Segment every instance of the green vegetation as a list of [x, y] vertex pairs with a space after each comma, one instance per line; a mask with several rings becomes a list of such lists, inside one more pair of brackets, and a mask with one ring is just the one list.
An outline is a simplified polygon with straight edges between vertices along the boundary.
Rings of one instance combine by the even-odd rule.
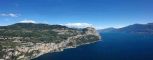
[[[18, 23], [16, 24], [15, 24], [7, 26], [0, 26], [0, 58], [4, 58], [4, 54], [6, 55], [10, 57], [10, 59], [16, 60], [18, 58], [23, 55], [26, 56], [32, 56], [30, 55], [35, 54], [41, 52], [37, 50], [30, 51], [32, 52], [19, 52], [18, 55], [10, 55], [12, 56], [8, 55], [7, 55], [9, 51], [10, 52], [12, 52], [8, 54], [14, 54], [13, 53], [15, 54], [15, 50], [16, 52], [19, 46], [21, 48], [20, 50], [22, 51], [22, 47], [27, 47], [31, 49], [30, 47], [35, 47], [35, 45], [38, 45], [39, 47], [39, 44], [55, 43], [55, 46], [58, 42], [60, 45], [62, 41], [62, 44], [68, 44], [65, 46], [73, 46], [82, 44], [95, 41], [99, 40], [99, 36], [96, 35], [92, 35], [92, 33], [95, 34], [94, 33], [96, 34], [93, 28], [89, 29], [91, 28], [85, 29], [77, 29], [69, 28], [65, 26], [57, 25], [40, 24], [26, 23]], [[56, 48], [58, 48], [57, 45]]]
[[[41, 24], [25, 23], [18, 23], [13, 25], [0, 27], [0, 38], [6, 38], [8, 40], [9, 38], [18, 37], [22, 37], [22, 39], [19, 39], [23, 41], [34, 42], [58, 42], [58, 40], [61, 40], [66, 39], [71, 36], [77, 35], [76, 31], [72, 29], [68, 28], [64, 26], [58, 25], [53, 25]], [[64, 34], [57, 34], [59, 33], [63, 33], [61, 32], [53, 31], [53, 29], [56, 30], [69, 30]]]
[[79, 38], [78, 38], [76, 43], [79, 44], [81, 44], [89, 42], [89, 43], [94, 41], [95, 39], [95, 41], [100, 39], [99, 38], [98, 36], [90, 35], [86, 35], [88, 36], [83, 36]]

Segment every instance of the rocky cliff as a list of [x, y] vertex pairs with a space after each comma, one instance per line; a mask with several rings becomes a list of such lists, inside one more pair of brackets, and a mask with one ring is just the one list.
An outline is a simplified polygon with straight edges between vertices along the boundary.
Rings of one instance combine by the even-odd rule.
[[84, 44], [95, 42], [99, 40], [100, 38], [99, 34], [98, 34], [94, 28], [90, 27], [85, 28], [80, 30], [81, 29], [76, 30], [78, 29], [69, 28], [64, 26], [56, 25], [38, 24], [31, 24], [19, 23], [14, 25], [4, 26], [0, 27], [0, 59], [3, 60], [29, 60], [40, 56], [46, 53], [53, 52], [58, 52], [63, 50], [64, 49], [69, 48], [73, 48], [78, 46]]

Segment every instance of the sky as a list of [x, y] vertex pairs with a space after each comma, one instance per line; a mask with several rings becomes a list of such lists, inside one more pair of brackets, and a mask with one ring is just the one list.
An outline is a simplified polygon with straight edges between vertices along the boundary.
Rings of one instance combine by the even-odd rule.
[[83, 26], [81, 27], [88, 26], [93, 26], [97, 29], [101, 29], [111, 27], [119, 28], [133, 24], [138, 23], [142, 24], [149, 23], [153, 22], [153, 0], [0, 0], [0, 26], [3, 26], [21, 22], [30, 22], [37, 23], [56, 24], [76, 26]]

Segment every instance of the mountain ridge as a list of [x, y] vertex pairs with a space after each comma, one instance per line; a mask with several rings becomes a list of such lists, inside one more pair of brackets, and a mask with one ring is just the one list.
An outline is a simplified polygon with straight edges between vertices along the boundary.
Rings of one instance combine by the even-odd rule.
[[[136, 33], [149, 34], [153, 34], [153, 23], [149, 23], [145, 24], [135, 24], [123, 27], [122, 28], [114, 29], [111, 31], [112, 30], [102, 29], [105, 30], [109, 33], [112, 32], [116, 32], [129, 33]], [[99, 32], [102, 33], [104, 32]]]
[[39, 57], [39, 56], [49, 52], [56, 52], [61, 51], [66, 48], [73, 48], [80, 45], [95, 42], [100, 40], [100, 36], [96, 31], [94, 28], [90, 27], [85, 28], [77, 30], [78, 29], [69, 28], [65, 26], [57, 25], [40, 24], [28, 23], [16, 23], [16, 24], [5, 26], [1, 26], [0, 29], [0, 59], [9, 60], [29, 60], [34, 58]]

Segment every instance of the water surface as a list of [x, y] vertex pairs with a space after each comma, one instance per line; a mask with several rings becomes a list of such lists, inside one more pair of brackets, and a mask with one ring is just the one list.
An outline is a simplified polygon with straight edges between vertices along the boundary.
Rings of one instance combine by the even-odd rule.
[[104, 33], [102, 34], [101, 34], [103, 38], [102, 37], [102, 41], [101, 41], [94, 43], [86, 45], [80, 46], [76, 48], [69, 49], [65, 49], [63, 52], [53, 53], [49, 53], [39, 57], [39, 58], [33, 60], [153, 60], [153, 35], [147, 34], [131, 34], [115, 33]]

